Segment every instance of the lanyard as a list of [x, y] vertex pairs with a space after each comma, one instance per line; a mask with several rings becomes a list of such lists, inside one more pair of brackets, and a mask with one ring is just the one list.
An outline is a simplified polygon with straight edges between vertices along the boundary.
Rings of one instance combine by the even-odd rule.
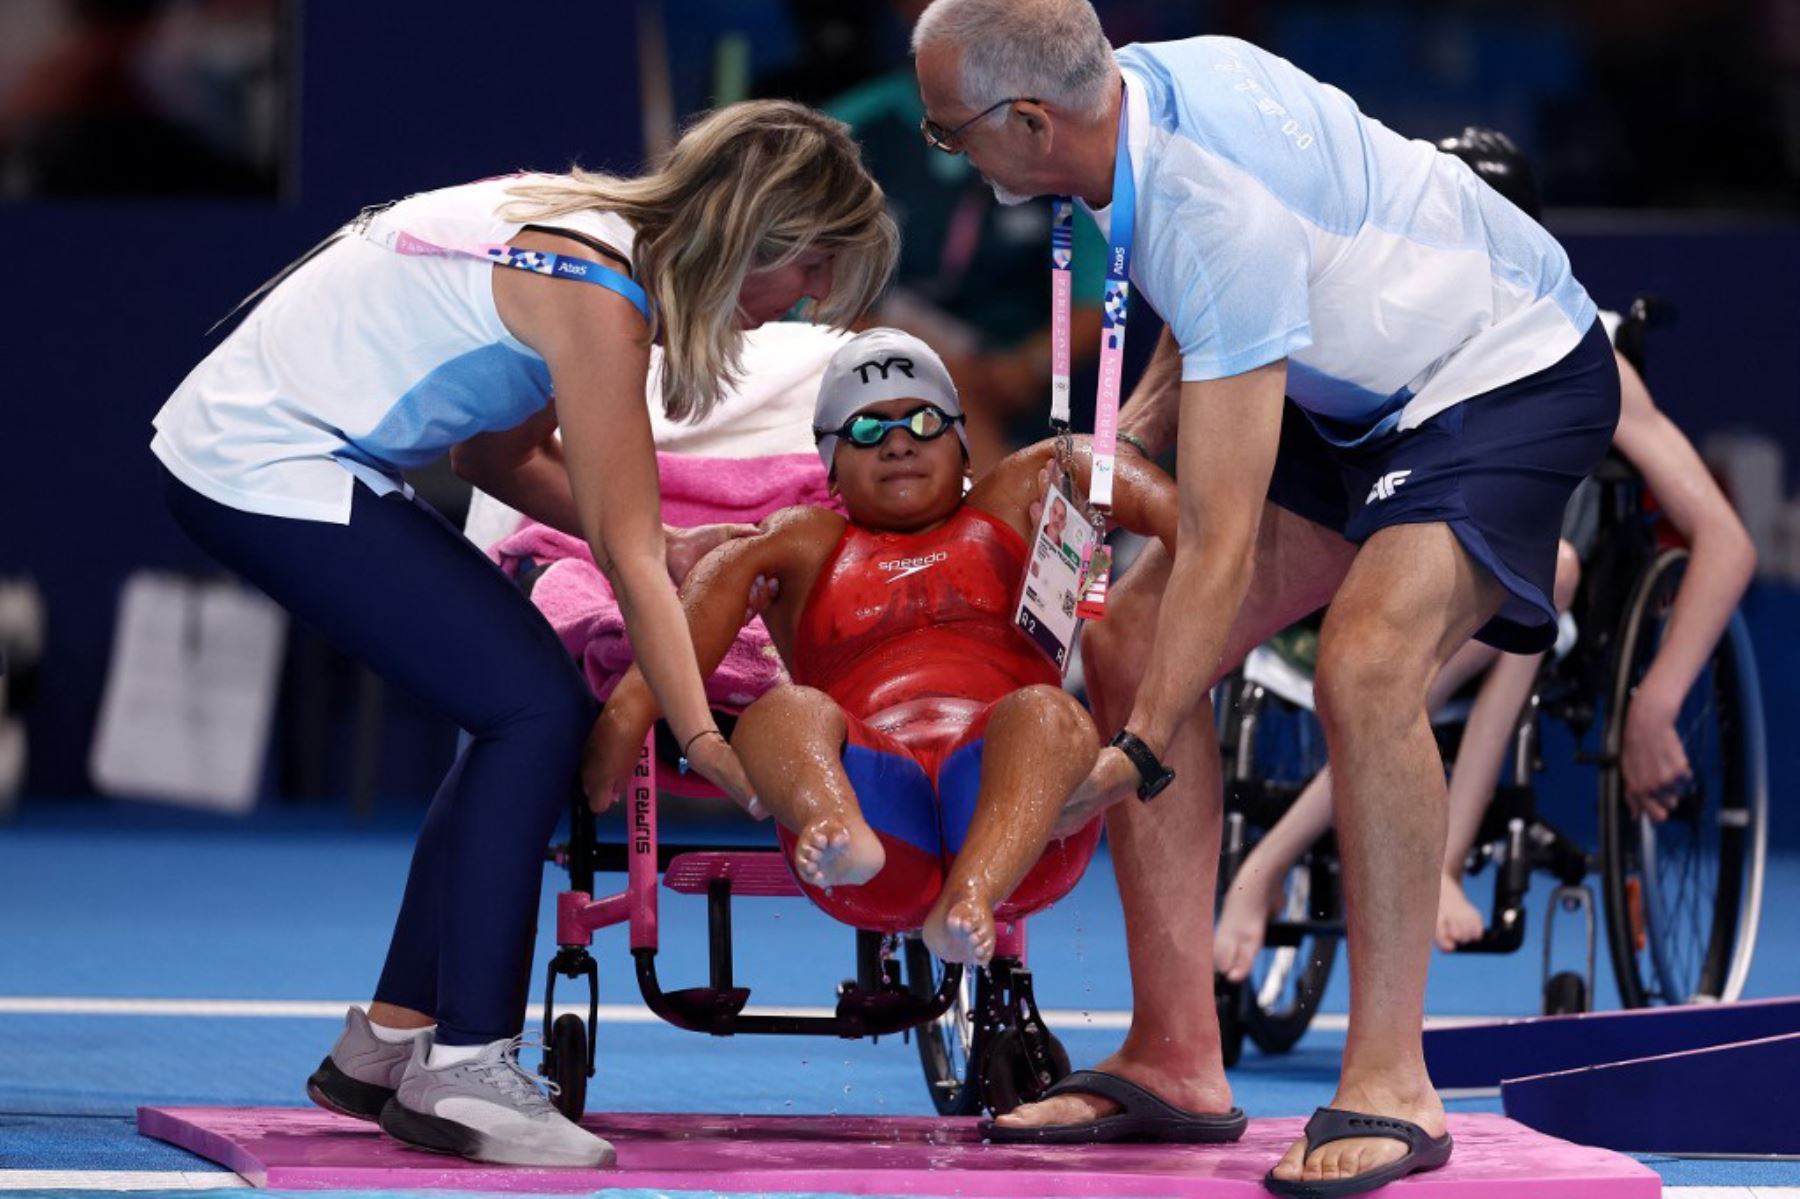
[[403, 230], [365, 235], [397, 253], [414, 256], [461, 256], [539, 274], [594, 284], [624, 296], [647, 321], [650, 316], [648, 296], [640, 285], [626, 276], [600, 263], [568, 255], [491, 243], [443, 246], [427, 241]]
[[[1128, 137], [1128, 102], [1121, 99], [1111, 210], [1108, 263], [1103, 302], [1103, 324], [1088, 503], [1099, 513], [1111, 508], [1127, 314], [1130, 290], [1129, 273], [1135, 225], [1135, 188]], [[1052, 326], [1052, 429], [1066, 438], [1070, 424], [1070, 365], [1073, 229], [1073, 201], [1064, 196], [1054, 200], [1051, 244], [1053, 317]]]

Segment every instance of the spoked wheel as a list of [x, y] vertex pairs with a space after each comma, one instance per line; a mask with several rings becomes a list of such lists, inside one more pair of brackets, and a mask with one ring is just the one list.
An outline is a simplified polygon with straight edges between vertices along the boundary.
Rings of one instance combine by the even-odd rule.
[[1607, 765], [1600, 778], [1600, 818], [1608, 942], [1622, 1002], [1628, 1007], [1739, 998], [1754, 954], [1762, 895], [1767, 829], [1766, 754], [1756, 664], [1742, 617], [1736, 613], [1681, 707], [1676, 724], [1693, 776], [1670, 817], [1661, 824], [1630, 815], [1620, 760], [1629, 700], [1660, 649], [1688, 555], [1673, 549], [1657, 557], [1633, 591], [1617, 647], [1604, 742]]
[[[978, 970], [964, 969], [961, 988], [953, 1004], [942, 1016], [913, 1030], [923, 1071], [937, 1112], [945, 1116], [973, 1115], [980, 1111], [983, 1097], [969, 1083], [974, 1037], [974, 994]], [[903, 952], [907, 986], [917, 996], [935, 995], [943, 979], [943, 966], [916, 936], [905, 939]]]
[[1069, 1075], [1071, 1068], [1066, 1050], [1058, 1038], [1040, 1027], [1034, 1034], [1020, 1027], [1008, 1027], [998, 1031], [983, 1050], [982, 1079], [983, 1100], [989, 1111], [998, 1116], [1041, 1098], [1052, 1085]]
[[[1267, 947], [1260, 953], [1245, 984], [1241, 1016], [1245, 1033], [1265, 1054], [1287, 1053], [1304, 1034], [1316, 1014], [1336, 959], [1339, 937], [1333, 933], [1309, 930], [1301, 934], [1296, 944]], [[1289, 872], [1283, 906], [1277, 922], [1285, 925], [1330, 923], [1340, 920], [1329, 870], [1316, 849]]]
[[550, 1044], [546, 1046], [541, 1073], [559, 1088], [552, 1099], [556, 1107], [567, 1119], [578, 1122], [584, 1112], [588, 1075], [587, 1028], [581, 1017], [571, 1012], [557, 1017], [553, 1024]]
[[[1264, 1053], [1285, 1053], [1297, 1043], [1315, 1016], [1334, 963], [1342, 925], [1341, 904], [1327, 841], [1315, 846], [1283, 877], [1283, 892], [1265, 944], [1244, 983], [1218, 986], [1221, 1028], [1231, 1036], [1247, 1035]], [[1326, 762], [1323, 733], [1315, 713], [1260, 683], [1246, 680], [1238, 693], [1234, 724], [1226, 739], [1232, 747], [1226, 805], [1246, 844], [1234, 852], [1228, 845], [1227, 862], [1242, 865], [1254, 839], [1278, 822]]]

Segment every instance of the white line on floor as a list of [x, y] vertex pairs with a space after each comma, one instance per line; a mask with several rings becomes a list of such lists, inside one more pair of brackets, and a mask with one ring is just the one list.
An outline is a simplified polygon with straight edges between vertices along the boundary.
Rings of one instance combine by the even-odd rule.
[[0, 1192], [54, 1190], [85, 1191], [197, 1191], [246, 1188], [250, 1185], [235, 1173], [226, 1171], [118, 1171], [22, 1170], [0, 1170]]
[[[338, 1019], [354, 1001], [130, 998], [41, 996], [0, 996], [0, 1015], [59, 1015]], [[1044, 1009], [1043, 1016], [1054, 1027], [1087, 1027], [1105, 1030], [1123, 1030], [1129, 1026], [1130, 1012], [1115, 1010]], [[656, 1024], [660, 1019], [641, 1004], [601, 1004], [599, 1011], [602, 1022], [625, 1024]], [[758, 1013], [820, 1017], [831, 1015], [834, 1009], [825, 1006], [757, 1007], [748, 1010]], [[1347, 1018], [1342, 1013], [1320, 1013], [1311, 1024], [1317, 1030], [1340, 1032], [1347, 1028]], [[1427, 1018], [1427, 1027], [1450, 1027], [1487, 1022], [1495, 1017], [1446, 1016]], [[542, 1006], [534, 1004], [528, 1010], [527, 1021], [533, 1023], [542, 1019]], [[577, 1004], [561, 1010], [580, 1012], [582, 1006]]]

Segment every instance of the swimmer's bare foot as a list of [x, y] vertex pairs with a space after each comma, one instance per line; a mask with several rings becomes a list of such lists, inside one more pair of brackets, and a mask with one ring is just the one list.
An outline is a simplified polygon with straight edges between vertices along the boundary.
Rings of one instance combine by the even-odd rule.
[[990, 961], [996, 945], [996, 932], [992, 906], [973, 894], [965, 894], [953, 900], [947, 888], [924, 921], [921, 930], [922, 939], [931, 952], [945, 962], [984, 966]]
[[879, 872], [885, 863], [885, 852], [874, 832], [862, 821], [824, 817], [807, 824], [797, 835], [793, 856], [794, 868], [802, 881], [819, 888], [865, 883]]
[[1451, 952], [1460, 945], [1479, 940], [1485, 932], [1485, 923], [1482, 915], [1469, 899], [1458, 877], [1446, 873], [1441, 877], [1440, 896], [1436, 928], [1436, 943], [1442, 951]]
[[1213, 948], [1216, 972], [1234, 982], [1242, 982], [1249, 976], [1256, 957], [1264, 943], [1267, 921], [1279, 911], [1282, 899], [1280, 887], [1263, 885], [1257, 877], [1259, 873], [1248, 862], [1228, 888], [1214, 931]]

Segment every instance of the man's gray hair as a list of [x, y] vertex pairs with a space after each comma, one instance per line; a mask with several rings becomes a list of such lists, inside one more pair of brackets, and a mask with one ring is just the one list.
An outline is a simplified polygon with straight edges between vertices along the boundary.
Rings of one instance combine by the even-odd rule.
[[1089, 0], [934, 0], [919, 18], [913, 30], [912, 45], [915, 55], [926, 44], [948, 43], [961, 49], [961, 101], [978, 110], [1008, 98], [1035, 98], [1072, 112], [1091, 117], [1104, 111], [1114, 70], [1113, 51]]

